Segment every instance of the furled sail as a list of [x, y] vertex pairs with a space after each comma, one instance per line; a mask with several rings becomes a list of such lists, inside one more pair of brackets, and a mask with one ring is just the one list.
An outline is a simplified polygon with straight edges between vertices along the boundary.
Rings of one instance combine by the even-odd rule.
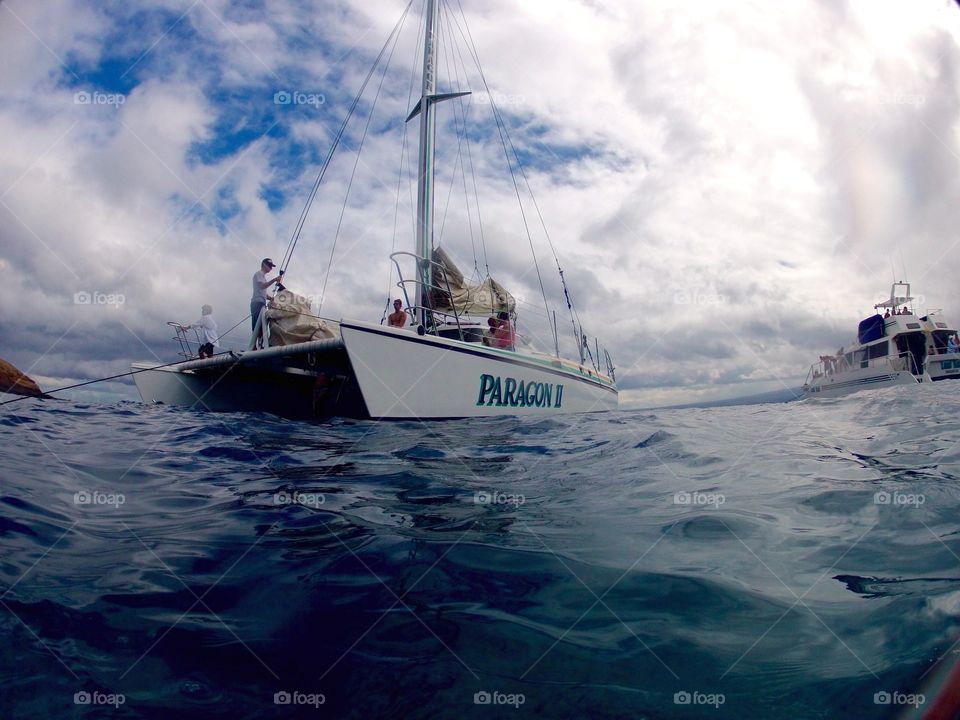
[[431, 303], [434, 310], [451, 313], [479, 315], [494, 315], [502, 311], [513, 312], [516, 303], [512, 295], [491, 276], [479, 283], [469, 283], [443, 248], [434, 248], [433, 253], [433, 288], [431, 292]]
[[269, 323], [270, 336], [269, 346], [283, 346], [334, 337], [335, 335], [322, 320], [313, 314], [310, 300], [304, 296], [295, 294], [289, 290], [284, 290], [277, 293], [268, 306], [265, 315]]

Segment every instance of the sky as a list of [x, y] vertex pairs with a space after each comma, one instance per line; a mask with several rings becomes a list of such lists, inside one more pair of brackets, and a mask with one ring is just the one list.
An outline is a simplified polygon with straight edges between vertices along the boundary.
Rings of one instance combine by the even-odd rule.
[[[440, 90], [474, 93], [438, 108], [437, 239], [468, 274], [489, 272], [520, 299], [518, 327], [545, 350], [553, 346], [537, 276], [539, 271], [565, 350], [575, 352], [556, 265], [562, 266], [583, 329], [613, 355], [624, 408], [707, 401], [799, 386], [816, 357], [844, 346], [896, 278], [911, 281], [918, 311], [942, 309], [949, 321], [960, 321], [960, 203], [960, 8], [945, 0], [812, 0], [804, 3], [530, 0], [453, 0], [441, 12]], [[388, 255], [413, 248], [415, 132], [404, 135], [404, 119], [415, 102], [421, 1], [379, 0], [145, 0], [136, 3], [82, 0], [3, 0], [0, 11], [0, 354], [49, 388], [126, 371], [131, 361], [171, 362], [177, 355], [166, 321], [190, 322], [210, 302], [222, 332], [239, 322], [224, 344], [244, 347], [251, 278], [263, 257], [282, 258], [314, 181], [358, 90], [382, 47], [387, 47], [327, 172], [289, 266], [287, 286], [310, 297], [323, 317], [378, 320], [396, 288]], [[498, 107], [537, 204], [510, 173], [491, 107]], [[132, 396], [132, 386], [112, 385], [99, 392]]]

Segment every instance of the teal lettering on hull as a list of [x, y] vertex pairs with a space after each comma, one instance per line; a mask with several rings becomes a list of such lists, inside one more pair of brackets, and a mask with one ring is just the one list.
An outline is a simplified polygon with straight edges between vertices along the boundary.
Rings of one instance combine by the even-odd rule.
[[480, 376], [479, 392], [476, 406], [558, 408], [562, 406], [563, 384], [547, 383], [519, 380], [515, 378], [495, 376], [485, 373]]

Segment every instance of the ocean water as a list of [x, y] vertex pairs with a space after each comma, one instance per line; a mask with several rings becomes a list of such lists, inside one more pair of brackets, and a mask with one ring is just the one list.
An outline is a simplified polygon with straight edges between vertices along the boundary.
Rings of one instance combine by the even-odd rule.
[[838, 400], [706, 409], [626, 412], [544, 419], [487, 419], [438, 423], [337, 421], [327, 424], [295, 423], [265, 415], [215, 415], [128, 403], [106, 405], [25, 401], [0, 410], [0, 633], [0, 718], [116, 717], [197, 718], [331, 717], [766, 718], [895, 717], [933, 702], [931, 677], [958, 658], [960, 597], [960, 383], [870, 391]]

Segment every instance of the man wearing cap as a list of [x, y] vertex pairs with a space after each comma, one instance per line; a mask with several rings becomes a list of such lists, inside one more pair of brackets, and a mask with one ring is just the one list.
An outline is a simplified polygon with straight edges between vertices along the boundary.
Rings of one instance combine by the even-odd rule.
[[253, 292], [250, 304], [252, 327], [255, 331], [257, 322], [261, 312], [268, 301], [272, 299], [267, 290], [270, 286], [280, 282], [282, 273], [275, 278], [269, 280], [265, 277], [276, 266], [270, 258], [266, 258], [262, 260], [260, 271], [254, 274], [252, 280]]

